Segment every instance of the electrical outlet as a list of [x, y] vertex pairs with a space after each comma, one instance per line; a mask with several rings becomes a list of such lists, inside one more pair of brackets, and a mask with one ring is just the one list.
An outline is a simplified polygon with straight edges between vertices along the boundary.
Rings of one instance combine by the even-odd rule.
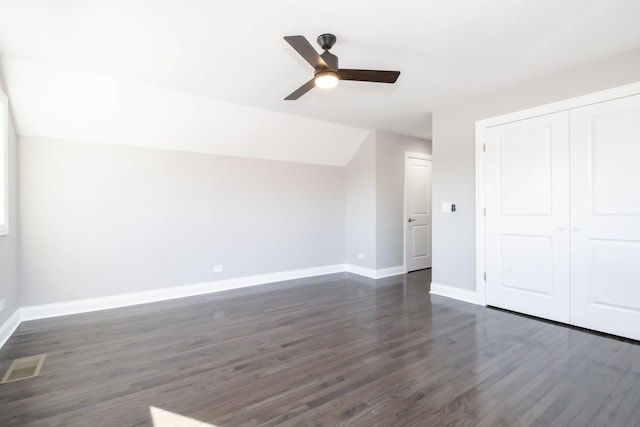
[[224, 270], [224, 266], [222, 265], [215, 265], [214, 268], [214, 272], [218, 273], [219, 272], [223, 272]]
[[363, 260], [365, 259], [365, 255], [361, 253], [358, 254], [358, 258], [359, 260]]
[[4, 310], [6, 307], [6, 299], [2, 299], [1, 301], [0, 299], [0, 312]]

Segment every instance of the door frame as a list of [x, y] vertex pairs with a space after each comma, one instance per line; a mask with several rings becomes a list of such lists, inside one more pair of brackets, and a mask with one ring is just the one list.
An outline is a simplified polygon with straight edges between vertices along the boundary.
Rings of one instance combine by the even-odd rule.
[[620, 98], [631, 96], [640, 93], [640, 81], [634, 83], [600, 91], [524, 110], [506, 114], [482, 120], [476, 122], [475, 130], [476, 202], [475, 224], [476, 228], [476, 298], [475, 303], [481, 305], [487, 306], [486, 295], [486, 284], [484, 275], [486, 270], [486, 238], [484, 213], [485, 203], [485, 184], [484, 180], [485, 172], [484, 152], [485, 130], [490, 127], [558, 112]]
[[[408, 185], [406, 177], [406, 163], [409, 158], [413, 158], [423, 160], [432, 161], [432, 155], [423, 153], [406, 151], [404, 152], [403, 169], [403, 216], [402, 220], [403, 228], [403, 270], [405, 274], [408, 273], [407, 260], [407, 253], [406, 246], [407, 242], [408, 224], [407, 219], [406, 200], [408, 191], [407, 190]], [[431, 203], [431, 238], [433, 234], [433, 207]], [[430, 248], [432, 256], [433, 253], [432, 244]], [[431, 193], [431, 197], [430, 204], [433, 198]], [[432, 264], [433, 262], [433, 255], [432, 257]]]

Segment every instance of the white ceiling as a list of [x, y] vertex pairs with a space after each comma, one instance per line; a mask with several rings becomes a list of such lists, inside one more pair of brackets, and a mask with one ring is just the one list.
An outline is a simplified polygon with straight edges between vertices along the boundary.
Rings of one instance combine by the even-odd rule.
[[[0, 47], [8, 90], [13, 103], [32, 84], [20, 74], [10, 72], [19, 61], [6, 65], [14, 58], [55, 66], [56, 72], [78, 72], [114, 78], [123, 85], [130, 83], [177, 91], [230, 103], [345, 125], [357, 129], [381, 129], [422, 138], [430, 138], [430, 113], [441, 104], [510, 85], [640, 47], [640, 1], [636, 0], [381, 0], [328, 0], [318, 1], [284, 0], [223, 2], [207, 0], [0, 0]], [[315, 47], [315, 37], [322, 32], [336, 33], [338, 40], [331, 52], [339, 56], [343, 68], [399, 69], [402, 73], [396, 85], [341, 81], [339, 88], [328, 92], [315, 89], [297, 101], [283, 101], [285, 96], [312, 77], [312, 68], [281, 38], [285, 35], [305, 35]], [[19, 132], [28, 124], [39, 129], [41, 118], [34, 118], [25, 95], [25, 108], [15, 113]], [[53, 69], [34, 64], [31, 78]], [[64, 132], [46, 131], [57, 137]]]

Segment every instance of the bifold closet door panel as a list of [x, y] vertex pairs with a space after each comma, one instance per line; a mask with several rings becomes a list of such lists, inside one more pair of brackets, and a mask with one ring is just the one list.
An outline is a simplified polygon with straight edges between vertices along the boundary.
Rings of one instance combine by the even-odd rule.
[[562, 322], [570, 322], [570, 268], [569, 247], [570, 243], [569, 180], [569, 117], [566, 111], [488, 128], [486, 132], [485, 171], [487, 304]]
[[571, 268], [572, 292], [571, 318], [573, 324], [584, 327], [640, 340], [640, 94], [571, 110], [570, 144], [571, 150], [571, 205], [572, 213], [571, 250]]

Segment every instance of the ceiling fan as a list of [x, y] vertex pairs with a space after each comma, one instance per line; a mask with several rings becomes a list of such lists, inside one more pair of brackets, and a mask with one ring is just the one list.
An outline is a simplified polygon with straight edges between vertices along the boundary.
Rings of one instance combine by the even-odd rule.
[[318, 54], [304, 36], [285, 36], [284, 38], [314, 69], [314, 77], [286, 97], [285, 100], [295, 100], [299, 98], [310, 90], [315, 86], [322, 88], [332, 88], [336, 86], [339, 80], [346, 80], [385, 83], [395, 83], [400, 73], [399, 71], [364, 70], [356, 69], [340, 69], [338, 66], [338, 57], [329, 52], [336, 41], [336, 36], [332, 34], [322, 34], [317, 38], [317, 42], [324, 51], [322, 54]]

